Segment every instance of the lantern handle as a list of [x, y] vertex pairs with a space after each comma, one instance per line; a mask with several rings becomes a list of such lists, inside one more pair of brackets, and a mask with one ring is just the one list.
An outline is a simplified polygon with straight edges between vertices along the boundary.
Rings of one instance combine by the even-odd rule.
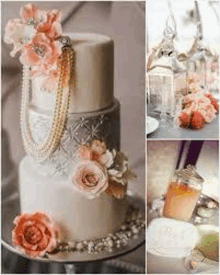
[[166, 26], [163, 33], [164, 34], [164, 38], [169, 39], [173, 39], [176, 35], [177, 34], [176, 29], [176, 22], [174, 17], [173, 14], [170, 14], [167, 19], [166, 22]]
[[195, 8], [196, 14], [197, 26], [197, 30], [196, 37], [200, 39], [201, 41], [203, 38], [203, 30], [201, 18], [200, 12], [199, 10], [199, 6], [197, 0], [195, 0]]

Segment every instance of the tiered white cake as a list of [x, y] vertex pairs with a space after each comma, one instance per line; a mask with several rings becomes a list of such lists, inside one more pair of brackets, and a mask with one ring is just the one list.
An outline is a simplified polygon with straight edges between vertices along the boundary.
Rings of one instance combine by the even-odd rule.
[[[71, 44], [75, 52], [75, 77], [71, 81], [71, 91], [69, 112], [64, 134], [59, 147], [48, 160], [41, 163], [29, 156], [24, 157], [20, 164], [19, 173], [21, 212], [33, 212], [39, 210], [50, 214], [62, 230], [59, 237], [62, 240], [85, 240], [104, 237], [120, 228], [125, 219], [127, 207], [126, 196], [120, 200], [103, 193], [95, 199], [88, 199], [73, 189], [69, 181], [70, 174], [76, 162], [75, 154], [78, 147], [95, 139], [103, 140], [108, 149], [120, 149], [120, 103], [114, 98], [113, 91], [114, 44], [110, 37], [94, 34], [67, 34], [71, 39]], [[51, 126], [55, 90], [49, 93], [41, 89], [42, 76], [35, 78], [32, 82], [32, 97], [29, 109], [29, 121], [33, 139], [38, 143], [44, 139]]]

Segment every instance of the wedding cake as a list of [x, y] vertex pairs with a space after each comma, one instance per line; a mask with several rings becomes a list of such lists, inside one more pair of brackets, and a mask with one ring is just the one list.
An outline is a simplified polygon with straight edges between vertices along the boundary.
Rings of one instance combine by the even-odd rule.
[[13, 232], [13, 243], [30, 256], [40, 256], [56, 247], [57, 242], [73, 243], [75, 241], [85, 241], [103, 238], [120, 229], [125, 221], [128, 203], [126, 193], [128, 180], [136, 177], [128, 167], [128, 160], [120, 150], [120, 103], [114, 97], [114, 44], [111, 38], [103, 35], [87, 33], [74, 33], [62, 35], [60, 23], [61, 17], [58, 11], [43, 11], [32, 5], [28, 4], [20, 10], [21, 19], [10, 20], [6, 27], [5, 42], [15, 46], [10, 55], [14, 56], [17, 51], [21, 52], [20, 62], [24, 65], [21, 112], [21, 129], [24, 146], [27, 154], [20, 163], [19, 172], [20, 201], [22, 214], [16, 218], [14, 222], [16, 226]]
[[[19, 171], [19, 176], [21, 203], [22, 212], [31, 212], [36, 210], [42, 210], [52, 215], [53, 219], [60, 223], [60, 224], [66, 232], [64, 236], [69, 239], [81, 239], [83, 240], [105, 236], [109, 233], [114, 231], [121, 226], [124, 221], [126, 212], [126, 197], [119, 200], [104, 193], [92, 200], [87, 198], [82, 194], [76, 191], [69, 182], [69, 177], [73, 168], [77, 163], [77, 159], [73, 156], [80, 145], [90, 142], [94, 139], [103, 140], [109, 149], [119, 149], [120, 145], [120, 104], [113, 96], [113, 41], [109, 38], [104, 36], [93, 34], [71, 34], [71, 45], [73, 45], [75, 53], [75, 63], [76, 81], [71, 79], [76, 88], [71, 89], [70, 96], [70, 104], [64, 133], [58, 148], [50, 158], [46, 159], [43, 163], [39, 163], [33, 158], [27, 156], [21, 161]], [[48, 94], [40, 89], [41, 77], [37, 77], [32, 83], [33, 96], [31, 104], [29, 107], [29, 119], [32, 135], [36, 142], [41, 142], [49, 131], [52, 120], [53, 99], [54, 91], [52, 91]]]

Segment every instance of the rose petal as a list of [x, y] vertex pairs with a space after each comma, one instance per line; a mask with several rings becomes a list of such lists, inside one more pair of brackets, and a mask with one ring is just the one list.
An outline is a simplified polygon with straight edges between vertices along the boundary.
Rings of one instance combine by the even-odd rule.
[[91, 149], [95, 154], [100, 156], [100, 155], [104, 154], [106, 150], [106, 146], [104, 142], [99, 140], [93, 140], [91, 145]]
[[85, 145], [81, 145], [77, 151], [77, 157], [85, 160], [91, 160], [92, 158], [92, 151], [90, 147]]
[[15, 245], [22, 251], [23, 251], [28, 255], [32, 257], [41, 256], [39, 255], [44, 255], [46, 251], [50, 251], [54, 245], [56, 245], [56, 229], [53, 224], [50, 217], [44, 213], [40, 211], [29, 214], [25, 213], [17, 217], [14, 221], [16, 225], [12, 233], [12, 240]]
[[20, 15], [23, 21], [26, 21], [27, 18], [34, 18], [38, 10], [38, 7], [37, 7], [32, 4], [28, 4], [23, 7], [21, 7], [20, 11]]
[[112, 176], [119, 177], [119, 178], [123, 176], [123, 173], [114, 169], [109, 169], [108, 172], [109, 175]]
[[84, 195], [89, 198], [98, 196], [103, 192], [105, 191], [108, 186], [108, 178], [106, 170], [101, 164], [95, 161], [85, 160], [83, 160], [78, 163], [74, 168], [73, 174], [71, 177], [71, 184], [72, 182], [74, 188], [79, 191]]
[[100, 156], [98, 159], [99, 162], [107, 168], [109, 168], [113, 165], [114, 161], [113, 155], [109, 150], [105, 150], [107, 151], [103, 154], [101, 155]]
[[32, 244], [28, 243], [26, 239], [25, 240], [25, 236], [22, 235], [21, 238], [22, 236], [22, 241], [21, 245], [25, 248], [25, 250], [33, 251], [37, 249], [38, 245], [36, 244]]
[[122, 199], [125, 196], [127, 187], [126, 186], [114, 181], [110, 181], [108, 188], [106, 189], [106, 193], [109, 195], [114, 197], [118, 199]]

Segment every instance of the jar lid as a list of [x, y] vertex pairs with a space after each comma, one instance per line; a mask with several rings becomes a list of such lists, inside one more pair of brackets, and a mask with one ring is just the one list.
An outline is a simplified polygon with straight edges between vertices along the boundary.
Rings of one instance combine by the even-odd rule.
[[197, 183], [197, 187], [199, 183], [201, 185], [204, 181], [204, 179], [197, 173], [196, 168], [196, 167], [192, 165], [188, 165], [186, 169], [184, 169], [176, 170], [174, 173], [174, 177], [175, 181], [179, 182], [179, 181], [184, 183], [186, 184], [193, 185], [195, 188]]

